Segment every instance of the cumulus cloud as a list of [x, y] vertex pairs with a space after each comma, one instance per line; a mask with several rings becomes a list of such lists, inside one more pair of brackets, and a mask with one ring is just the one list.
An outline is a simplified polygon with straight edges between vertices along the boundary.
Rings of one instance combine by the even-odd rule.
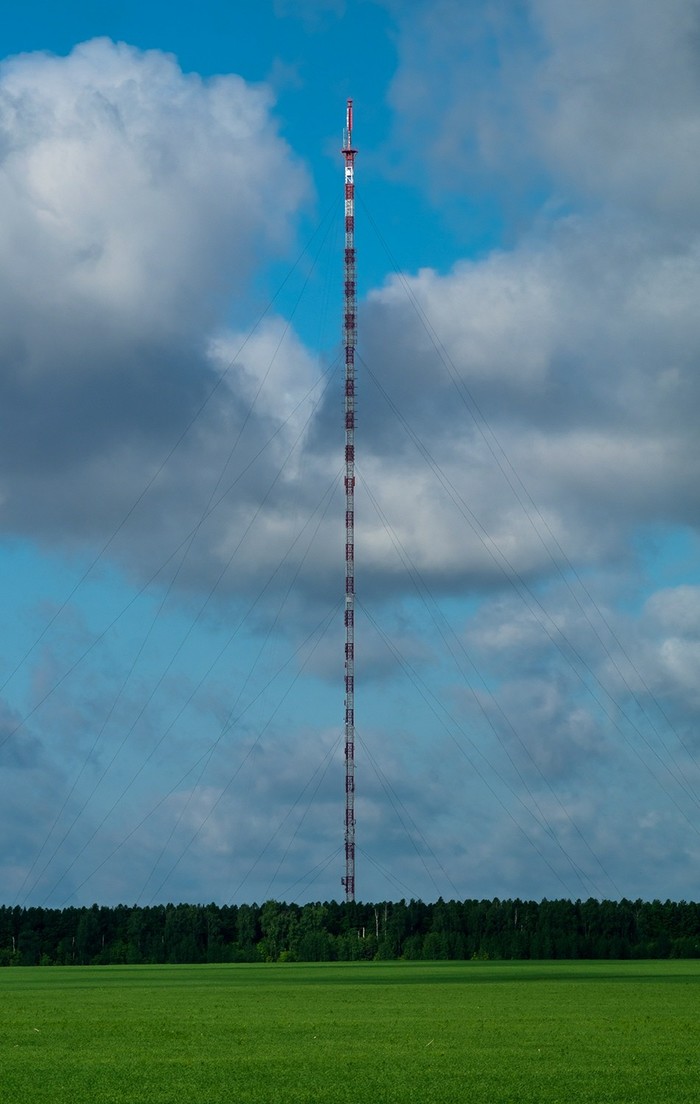
[[531, 119], [553, 171], [565, 175], [568, 188], [583, 191], [684, 229], [691, 225], [697, 230], [700, 207], [692, 181], [700, 166], [700, 123], [697, 108], [700, 79], [698, 75], [700, 11], [695, 0], [672, 0], [662, 6], [625, 0], [612, 8], [603, 1], [562, 5], [550, 0], [534, 0], [531, 7], [534, 22], [543, 37], [546, 54], [538, 73], [540, 100]]
[[[215, 383], [217, 366], [209, 353], [212, 334], [247, 295], [251, 272], [292, 242], [295, 215], [310, 192], [305, 172], [276, 131], [269, 92], [232, 75], [208, 80], [182, 73], [172, 57], [98, 39], [75, 48], [66, 59], [39, 54], [11, 58], [0, 67], [0, 188], [4, 212], [0, 241], [3, 452], [0, 458], [4, 529], [56, 541], [100, 537], [118, 522], [199, 410]], [[230, 408], [207, 431], [211, 439], [236, 412], [236, 397], [228, 398]]]
[[[516, 571], [549, 574], [562, 549], [578, 564], [628, 563], [634, 533], [647, 525], [697, 526], [698, 457], [693, 416], [698, 404], [697, 351], [700, 337], [695, 306], [700, 270], [692, 160], [697, 153], [697, 4], [679, 0], [659, 10], [657, 5], [555, 4], [537, 0], [522, 6], [493, 4], [472, 10], [446, 0], [438, 5], [413, 7], [399, 18], [400, 65], [391, 90], [398, 148], [441, 204], [448, 189], [469, 190], [477, 176], [512, 189], [521, 165], [532, 165], [542, 194], [523, 198], [520, 217], [525, 230], [511, 248], [459, 263], [444, 274], [428, 268], [402, 278], [393, 277], [369, 295], [363, 320], [367, 362], [381, 366], [382, 396], [362, 415], [386, 485], [398, 488], [385, 512], [426, 565], [421, 543], [398, 518], [399, 486], [409, 489], [402, 514], [420, 534], [441, 534], [434, 542], [436, 574], [446, 569], [464, 580], [502, 576], [503, 561], [490, 556], [457, 517], [445, 480], [471, 511]], [[420, 459], [405, 425], [421, 427], [425, 449]], [[406, 424], [388, 415], [383, 392], [394, 401]]]
[[[697, 690], [696, 587], [660, 587], [636, 552], [649, 529], [663, 540], [698, 525], [697, 430], [700, 266], [695, 173], [698, 128], [696, 4], [501, 4], [440, 3], [395, 5], [400, 63], [391, 92], [398, 155], [393, 169], [440, 204], [501, 177], [515, 208], [513, 243], [441, 271], [427, 267], [371, 289], [361, 304], [357, 508], [358, 580], [386, 634], [367, 632], [357, 657], [368, 747], [382, 748], [394, 788], [405, 794], [417, 824], [439, 826], [454, 880], [468, 893], [522, 893], [521, 871], [534, 863], [546, 893], [592, 891], [662, 892], [641, 867], [628, 880], [629, 855], [653, 848], [657, 868], [678, 854], [694, 807]], [[98, 41], [62, 59], [34, 56], [12, 60], [0, 72], [3, 234], [1, 483], [4, 531], [37, 537], [52, 545], [109, 536], [152, 476], [154, 483], [109, 551], [141, 579], [196, 533], [194, 550], [176, 578], [201, 600], [211, 588], [251, 598], [272, 579], [291, 617], [258, 608], [241, 654], [258, 632], [300, 637], [341, 591], [341, 383], [277, 314], [249, 332], [249, 281], [257, 266], [286, 246], [309, 188], [303, 171], [276, 131], [268, 94], [233, 77], [207, 82], [182, 74], [172, 59]], [[272, 726], [269, 750], [276, 772], [259, 771], [245, 796], [222, 800], [185, 868], [192, 887], [205, 851], [225, 868], [234, 853], [225, 841], [236, 830], [246, 853], [264, 847], [268, 813], [312, 773], [311, 739], [296, 761]], [[434, 891], [367, 766], [360, 790], [367, 839], [413, 874], [426, 897]], [[323, 646], [310, 662], [298, 700], [311, 712], [329, 683], [340, 685], [339, 648]], [[218, 791], [207, 779], [181, 784], [167, 811], [193, 829]], [[480, 674], [471, 693], [444, 649], [455, 659], [464, 645]], [[433, 696], [439, 722], [405, 676], [414, 663]], [[665, 892], [683, 897], [681, 866], [672, 867]], [[591, 876], [582, 886], [556, 839]], [[427, 615], [436, 599], [456, 634]], [[161, 824], [148, 842], [149, 862], [160, 851]], [[160, 463], [193, 419], [193, 426], [161, 471]], [[331, 796], [321, 822], [334, 837]], [[326, 726], [325, 703], [306, 721]], [[389, 755], [387, 731], [406, 754]], [[245, 681], [241, 655], [232, 680]]]
[[650, 687], [661, 696], [667, 709], [682, 723], [693, 747], [699, 747], [696, 726], [692, 721], [700, 707], [700, 691], [697, 678], [698, 663], [700, 659], [700, 588], [692, 585], [682, 585], [654, 592], [646, 602], [643, 617], [649, 637], [648, 651], [644, 658], [644, 668]]
[[465, 7], [456, 0], [440, 0], [437, 4], [414, 6], [399, 15], [398, 45], [401, 62], [389, 93], [396, 115], [397, 156], [404, 171], [418, 172], [437, 194], [459, 190], [467, 180], [474, 187], [487, 178], [490, 186], [531, 205], [534, 188], [551, 208], [584, 197], [595, 203], [611, 201], [682, 229], [690, 220], [697, 227], [697, 198], [692, 185], [698, 166], [698, 8], [695, 0], [672, 0], [661, 7], [650, 0], [626, 0], [612, 7], [603, 0], [562, 5], [553, 0], [533, 0], [515, 5], [504, 0]]
[[[688, 279], [695, 286], [700, 272], [693, 255], [655, 257], [638, 250], [635, 265], [626, 260], [615, 271], [615, 253], [623, 244], [608, 237], [593, 263], [591, 234], [577, 229], [532, 255], [528, 249], [462, 265], [443, 277], [428, 270], [409, 280], [410, 300], [397, 280], [372, 295], [368, 308], [369, 361], [377, 360], [385, 333], [395, 338], [382, 358], [383, 382], [413, 425], [420, 407], [421, 425], [430, 424], [429, 446], [471, 508], [493, 528], [518, 532], [509, 513], [519, 511], [508, 481], [517, 482], [500, 452], [500, 445], [571, 555], [607, 555], [628, 538], [630, 526], [658, 521], [692, 525], [697, 521], [697, 499], [693, 489], [698, 477], [692, 410], [697, 406], [697, 315], [689, 306], [681, 310], [672, 288]], [[398, 428], [392, 437], [382, 436], [385, 466], [392, 467]], [[429, 319], [440, 346], [422, 320]], [[494, 512], [503, 516], [503, 526], [493, 519]], [[516, 485], [516, 498], [526, 497]]]
[[[281, 247], [305, 192], [305, 177], [274, 130], [267, 93], [232, 77], [207, 82], [181, 73], [171, 58], [101, 41], [80, 46], [66, 59], [32, 56], [11, 60], [3, 70], [6, 197], [16, 216], [5, 223], [5, 234], [21, 234], [26, 280], [7, 286], [4, 516], [6, 529], [54, 539], [95, 539], [119, 523], [224, 369], [226, 379], [156, 483], [121, 548], [124, 561], [154, 568], [195, 529], [212, 493], [219, 504], [206, 523], [206, 548], [196, 570], [211, 583], [235, 552], [235, 577], [243, 581], [283, 554], [320, 501], [337, 448], [337, 381], [319, 409], [321, 367], [280, 317], [267, 319], [252, 335], [222, 327], [224, 295], [244, 290], [255, 254]], [[633, 222], [602, 214], [566, 219], [482, 260], [459, 262], [445, 275], [426, 268], [404, 282], [394, 278], [370, 294], [361, 319], [367, 372], [360, 474], [378, 508], [365, 507], [367, 584], [394, 587], [399, 566], [394, 535], [435, 586], [500, 585], [504, 572], [531, 575], [551, 571], [552, 534], [571, 557], [589, 563], [625, 556], [632, 527], [655, 522], [695, 523], [697, 467], [688, 451], [697, 386], [697, 242], [660, 246]], [[333, 579], [335, 542], [324, 522], [304, 560], [316, 579]], [[557, 72], [552, 58], [575, 41], [544, 6], [530, 15], [553, 45], [539, 66]], [[410, 53], [396, 83], [423, 67], [423, 80], [433, 77], [430, 50], [422, 61]], [[422, 10], [406, 24], [413, 32], [432, 16]], [[540, 513], [521, 509], [530, 492]], [[459, 23], [463, 34], [477, 33], [468, 18]], [[464, 92], [457, 82], [450, 94], [461, 104]], [[445, 27], [434, 21], [439, 48]], [[468, 133], [469, 115], [455, 129]]]

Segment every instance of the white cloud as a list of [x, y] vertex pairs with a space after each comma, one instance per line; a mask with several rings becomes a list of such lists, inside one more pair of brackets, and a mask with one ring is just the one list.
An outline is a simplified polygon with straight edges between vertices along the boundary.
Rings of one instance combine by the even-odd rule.
[[288, 323], [281, 316], [266, 320], [251, 333], [226, 331], [210, 341], [209, 356], [218, 372], [225, 372], [232, 364], [236, 370], [234, 378], [226, 383], [238, 390], [243, 401], [259, 413], [263, 413], [276, 424], [284, 424], [283, 441], [295, 441], [308, 430], [314, 409], [319, 400], [321, 370], [318, 360], [301, 342]]
[[[5, 523], [19, 531], [81, 537], [116, 524], [202, 401], [216, 371], [232, 362], [227, 381], [159, 480], [150, 501], [171, 550], [192, 529], [225, 463], [237, 487], [208, 522], [209, 544], [199, 570], [217, 570], [266, 495], [255, 536], [238, 556], [238, 579], [284, 553], [300, 524], [298, 509], [313, 510], [337, 461], [338, 389], [313, 417], [319, 365], [280, 318], [267, 320], [244, 345], [242, 330], [225, 333], [216, 296], [250, 271], [251, 249], [278, 245], [304, 193], [303, 177], [274, 131], [267, 94], [231, 77], [207, 83], [180, 73], [172, 59], [100, 41], [79, 47], [67, 60], [33, 56], [6, 63], [3, 86], [6, 102], [16, 105], [6, 133], [20, 148], [8, 157], [5, 180], [30, 245], [24, 254], [42, 295], [21, 294], [5, 337], [8, 427], [33, 420], [36, 432], [20, 441], [4, 477]], [[518, 501], [526, 498], [499, 450], [502, 444], [554, 535], [574, 560], [591, 563], [623, 554], [633, 526], [658, 521], [694, 522], [697, 467], [689, 451], [696, 377], [698, 263], [695, 242], [677, 249], [603, 216], [567, 220], [479, 261], [459, 262], [444, 276], [426, 268], [408, 280], [408, 288], [394, 279], [370, 294], [361, 322], [366, 359], [424, 447], [421, 457], [381, 398], [361, 405], [360, 473], [417, 566], [436, 582], [502, 581], [501, 551], [516, 570], [528, 574], [550, 571], [549, 536], [536, 516], [526, 517]], [[398, 558], [383, 524], [367, 507], [365, 544], [370, 572], [394, 585]], [[326, 578], [332, 570], [332, 536], [324, 525], [307, 563]], [[143, 545], [126, 558], [156, 566], [157, 551]], [[247, 462], [274, 433], [272, 444], [244, 477]], [[59, 171], [38, 170], [51, 150]], [[226, 457], [243, 429], [236, 458]], [[361, 384], [371, 399], [373, 382], [365, 377]], [[36, 260], [45, 247], [49, 266]]]
[[700, 207], [693, 181], [700, 169], [700, 118], [698, 113], [700, 38], [700, 10], [695, 0], [671, 0], [661, 5], [649, 0], [624, 0], [611, 6], [603, 0], [562, 5], [553, 0], [532, 0], [533, 19], [544, 39], [546, 55], [535, 75], [540, 98], [533, 114], [533, 134], [538, 134], [552, 168], [566, 177], [568, 187], [614, 201], [624, 208], [632, 206], [657, 219], [697, 223]]
[[683, 585], [655, 592], [646, 602], [646, 611], [656, 624], [666, 631], [678, 636], [693, 639], [700, 636], [700, 587], [692, 585]]
[[[213, 303], [234, 280], [240, 287], [250, 267], [252, 247], [279, 245], [289, 234], [289, 221], [304, 193], [304, 180], [270, 121], [271, 97], [262, 87], [252, 88], [233, 75], [205, 81], [195, 75], [184, 76], [173, 59], [156, 51], [142, 53], [126, 45], [97, 40], [79, 46], [66, 58], [29, 54], [4, 62], [0, 74], [3, 150], [4, 245], [19, 260], [20, 288], [38, 311], [47, 292], [50, 302], [108, 311], [116, 327], [132, 325], [141, 330], [164, 327], [167, 332], [210, 315]], [[284, 170], [285, 189], [276, 188], [276, 177]]]
[[172, 57], [98, 39], [79, 46], [65, 59], [36, 53], [9, 59], [0, 68], [0, 189], [4, 217], [0, 229], [0, 349], [4, 450], [0, 458], [6, 529], [62, 540], [103, 533], [118, 521], [200, 407], [216, 376], [207, 355], [213, 326], [220, 327], [237, 296], [247, 297], [251, 272], [292, 242], [294, 217], [310, 191], [305, 173], [277, 132], [269, 93], [234, 76], [203, 79], [182, 73]]
[[[638, 734], [658, 746], [647, 716], [653, 690], [683, 733], [697, 731], [697, 593], [689, 586], [657, 592], [639, 615], [619, 608], [648, 581], [635, 557], [635, 539], [650, 527], [659, 534], [699, 524], [697, 434], [700, 265], [695, 181], [699, 116], [693, 68], [693, 3], [623, 5], [442, 3], [397, 7], [401, 64], [392, 92], [398, 134], [414, 183], [438, 199], [498, 173], [512, 193], [537, 180], [540, 198], [516, 203], [526, 229], [509, 248], [383, 284], [362, 303], [357, 505], [358, 576], [363, 594], [408, 609], [413, 597], [407, 561], [461, 625], [466, 597], [472, 618], [462, 636], [484, 676], [478, 691], [495, 731], [442, 655], [439, 630], [414, 609], [392, 623], [395, 646], [458, 711], [491, 755], [505, 809], [447, 753], [448, 739], [405, 681], [393, 682], [400, 661], [367, 631], [365, 691], [378, 746], [397, 738], [406, 757], [389, 763], [420, 824], [439, 821], [466, 891], [522, 893], [522, 871], [538, 861], [506, 809], [547, 849], [552, 836], [519, 808], [505, 782], [514, 777], [509, 748], [563, 841], [579, 858], [572, 819], [628, 892], [653, 883], [641, 866], [627, 882], [629, 853], [643, 850], [654, 823], [658, 864], [672, 863], [685, 829], [685, 796]], [[0, 70], [3, 324], [0, 330], [4, 425], [1, 488], [6, 532], [88, 544], [111, 533], [201, 405], [222, 366], [232, 367], [109, 552], [142, 579], [195, 529], [207, 504], [225, 496], [203, 526], [177, 581], [204, 596], [225, 567], [220, 591], [255, 596], [290, 551], [275, 600], [295, 581], [280, 639], [300, 635], [342, 583], [342, 500], [322, 519], [322, 495], [341, 469], [342, 385], [337, 377], [315, 411], [320, 363], [278, 316], [269, 319], [245, 342], [247, 286], [258, 264], [285, 247], [308, 188], [303, 170], [276, 133], [268, 94], [233, 77], [210, 82], [182, 75], [172, 59], [98, 41], [78, 48], [67, 60], [30, 55]], [[227, 837], [237, 823], [246, 852], [264, 846], [269, 811], [308, 777], [312, 757], [286, 758], [293, 721], [269, 737], [280, 773], [259, 772], [243, 800], [222, 801], [204, 832], [225, 869]], [[411, 868], [377, 781], [365, 780], [361, 800], [367, 831]], [[604, 610], [607, 626], [575, 585], [599, 637], [557, 573], [576, 581], [562, 548]], [[694, 768], [656, 710], [662, 762]], [[218, 790], [188, 781], [192, 828]], [[340, 652], [323, 647], [310, 666], [317, 678], [337, 677]], [[197, 886], [202, 852], [186, 861], [188, 885]], [[332, 797], [321, 812], [329, 837], [336, 838]], [[270, 603], [254, 629], [274, 623], [281, 604]], [[59, 722], [91, 723], [67, 704]], [[561, 893], [552, 871], [535, 883]], [[491, 691], [523, 743], [518, 741], [489, 697]], [[592, 700], [566, 656], [600, 698]], [[653, 770], [681, 803], [674, 809]], [[683, 881], [674, 865], [667, 893]], [[439, 806], [445, 784], [455, 804]]]
[[396, 115], [395, 156], [404, 172], [418, 173], [440, 198], [468, 184], [496, 188], [507, 203], [515, 201], [521, 218], [530, 219], [519, 199], [531, 205], [533, 187], [541, 194], [546, 186], [549, 204], [570, 203], [573, 197], [616, 203], [622, 210], [631, 208], [680, 232], [690, 217], [697, 228], [698, 200], [693, 184], [698, 172], [698, 35], [700, 16], [696, 0], [671, 0], [661, 6], [652, 0], [626, 0], [612, 5], [603, 0], [560, 3], [555, 0], [532, 0], [518, 5], [502, 0], [468, 6], [453, 0], [410, 7], [399, 13], [399, 67], [389, 94]]

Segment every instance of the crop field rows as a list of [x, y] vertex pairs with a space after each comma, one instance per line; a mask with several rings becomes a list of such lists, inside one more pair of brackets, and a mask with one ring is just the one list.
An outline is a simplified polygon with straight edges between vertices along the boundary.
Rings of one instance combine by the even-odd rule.
[[700, 961], [501, 963], [383, 963], [10, 968], [0, 971], [0, 1044], [2, 1051], [0, 1098], [4, 1104], [258, 1104], [449, 1104], [460, 1100], [474, 1104], [680, 1104], [698, 1100]]

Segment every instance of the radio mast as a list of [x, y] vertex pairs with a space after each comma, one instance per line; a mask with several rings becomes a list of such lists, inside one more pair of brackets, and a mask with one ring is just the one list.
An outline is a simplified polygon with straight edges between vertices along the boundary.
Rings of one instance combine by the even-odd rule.
[[355, 351], [357, 339], [356, 260], [354, 238], [354, 163], [356, 151], [352, 146], [353, 102], [348, 98], [342, 153], [345, 161], [344, 180], [345, 202], [344, 297], [345, 394], [344, 401], [345, 425], [345, 521], [346, 531], [345, 554], [345, 606], [344, 613], [345, 635], [345, 837], [345, 874], [342, 879], [347, 903], [355, 901], [355, 760], [354, 755], [355, 737], [354, 714], [354, 625], [355, 603], [354, 548], [354, 498], [355, 476], [354, 462], [355, 400]]

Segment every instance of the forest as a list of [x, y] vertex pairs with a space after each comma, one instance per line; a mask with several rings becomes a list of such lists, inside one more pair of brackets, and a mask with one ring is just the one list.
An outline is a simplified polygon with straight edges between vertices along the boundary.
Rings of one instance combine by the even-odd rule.
[[0, 906], [0, 966], [75, 965], [373, 960], [560, 959], [700, 958], [700, 903], [629, 900], [486, 900], [445, 901], [440, 898], [435, 903], [410, 902], [287, 904], [272, 900], [260, 905], [168, 904], [146, 907], [119, 905], [55, 909]]

